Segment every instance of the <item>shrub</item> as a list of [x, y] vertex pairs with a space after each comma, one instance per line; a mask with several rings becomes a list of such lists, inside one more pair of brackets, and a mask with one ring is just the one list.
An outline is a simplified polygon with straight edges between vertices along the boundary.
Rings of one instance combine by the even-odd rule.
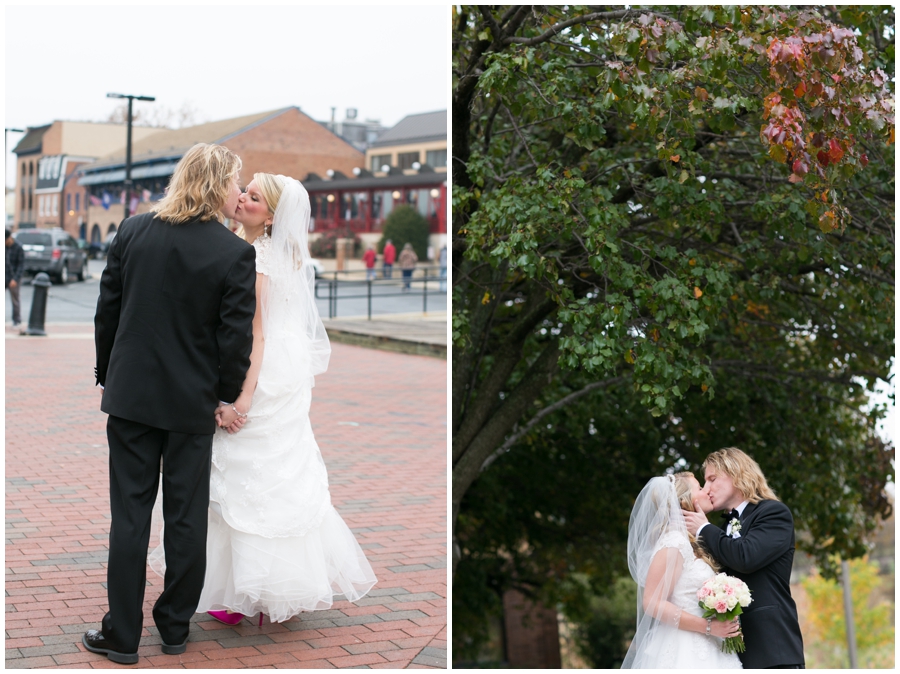
[[339, 230], [329, 230], [322, 233], [321, 236], [311, 243], [310, 250], [311, 256], [315, 258], [336, 258], [336, 251], [337, 239], [342, 238], [353, 238], [353, 244], [352, 257], [356, 258], [361, 255], [362, 243], [361, 239], [355, 233], [351, 233], [351, 237], [348, 237], [345, 231]]
[[378, 243], [378, 252], [382, 254], [386, 240], [391, 239], [396, 249], [399, 257], [399, 253], [407, 242], [411, 243], [420, 261], [426, 261], [429, 236], [429, 223], [413, 206], [404, 205], [396, 208], [389, 214], [384, 223], [382, 237]]
[[[878, 565], [865, 558], [849, 560], [855, 633], [860, 667], [884, 667], [889, 654], [890, 660], [888, 667], [893, 668], [893, 656], [892, 647], [894, 643], [893, 606], [878, 595], [884, 580], [879, 576]], [[842, 587], [837, 581], [823, 578], [817, 571], [801, 581], [809, 601], [809, 610], [806, 619], [812, 638], [812, 643], [805, 645], [812, 656], [807, 664], [819, 667], [846, 667], [848, 663]]]
[[620, 668], [635, 632], [636, 610], [636, 585], [629, 576], [618, 578], [605, 596], [597, 596], [592, 599], [589, 618], [580, 624], [576, 634], [579, 652], [594, 668], [601, 669]]

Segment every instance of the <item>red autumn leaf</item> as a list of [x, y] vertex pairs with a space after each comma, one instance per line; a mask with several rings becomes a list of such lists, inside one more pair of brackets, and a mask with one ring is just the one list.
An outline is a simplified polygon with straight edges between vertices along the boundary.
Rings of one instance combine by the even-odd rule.
[[824, 90], [823, 86], [820, 82], [816, 82], [811, 88], [811, 92], [814, 96], [819, 97], [821, 96]]
[[843, 80], [841, 76], [836, 74], [832, 74], [831, 77], [835, 83], [839, 83]]
[[831, 163], [838, 163], [843, 156], [844, 152], [839, 143], [836, 139], [831, 139], [829, 142], [829, 146], [830, 148], [828, 153], [829, 157]]
[[696, 97], [700, 100], [705, 102], [709, 96], [708, 92], [702, 87], [697, 87], [694, 92]]
[[788, 179], [790, 183], [795, 184], [801, 182], [802, 182], [803, 178], [797, 174], [796, 173], [792, 173], [789, 177]]
[[825, 138], [823, 132], [816, 132], [813, 136], [811, 141], [813, 145], [818, 148], [823, 146], [825, 142]]
[[817, 155], [817, 159], [823, 167], [827, 167], [829, 163], [829, 156], [826, 151], [822, 150]]
[[794, 94], [797, 98], [801, 98], [806, 93], [807, 89], [805, 82], [801, 81], [794, 90]]
[[793, 172], [799, 176], [805, 176], [808, 172], [808, 167], [804, 161], [798, 159], [793, 162], [792, 168]]
[[676, 154], [670, 157], [670, 160], [674, 163], [678, 163], [680, 160], [680, 155]]
[[863, 167], [866, 167], [869, 162], [869, 161], [866, 154], [864, 152], [860, 157], [860, 162]]

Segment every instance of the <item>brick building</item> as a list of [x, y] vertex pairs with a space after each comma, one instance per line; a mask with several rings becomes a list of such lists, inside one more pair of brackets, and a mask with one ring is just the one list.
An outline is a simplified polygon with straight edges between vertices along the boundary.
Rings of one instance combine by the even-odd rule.
[[[348, 173], [364, 165], [365, 157], [361, 152], [295, 107], [287, 108], [213, 122], [176, 130], [167, 130], [133, 143], [132, 158], [133, 191], [130, 212], [134, 214], [148, 211], [161, 197], [178, 162], [187, 150], [197, 143], [212, 143], [226, 146], [241, 157], [243, 165], [240, 176], [242, 185], [247, 186], [255, 172], [281, 173], [303, 180], [309, 174]], [[103, 241], [114, 231], [124, 216], [125, 146], [117, 151], [91, 164], [81, 167], [78, 184], [87, 189], [90, 204], [88, 214], [88, 237], [92, 242]]]
[[436, 172], [447, 173], [447, 110], [409, 115], [381, 135], [366, 149], [366, 168], [376, 175], [383, 175], [389, 172], [383, 170], [385, 166], [401, 170], [414, 172], [422, 165], [429, 167]]
[[[125, 145], [126, 139], [126, 125], [56, 120], [50, 124], [30, 128], [13, 150], [17, 157], [16, 170], [15, 205], [13, 210], [12, 227], [16, 229], [31, 227], [61, 227], [77, 238], [83, 238], [83, 226], [87, 216], [86, 190], [74, 180], [77, 168]], [[140, 140], [161, 130], [156, 128], [133, 127], [133, 137]]]

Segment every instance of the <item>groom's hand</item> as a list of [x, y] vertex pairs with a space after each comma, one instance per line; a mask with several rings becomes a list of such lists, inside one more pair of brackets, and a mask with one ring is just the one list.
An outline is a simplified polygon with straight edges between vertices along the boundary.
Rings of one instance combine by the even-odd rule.
[[709, 522], [708, 520], [703, 512], [693, 512], [682, 510], [686, 525], [689, 532], [696, 535], [701, 526]]

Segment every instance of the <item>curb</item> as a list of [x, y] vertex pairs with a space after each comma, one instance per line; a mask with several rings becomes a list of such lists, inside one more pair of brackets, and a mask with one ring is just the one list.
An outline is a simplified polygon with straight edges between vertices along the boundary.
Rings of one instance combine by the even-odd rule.
[[447, 345], [425, 343], [394, 338], [341, 330], [329, 325], [326, 330], [330, 340], [345, 344], [411, 355], [417, 355], [433, 357], [445, 360], [447, 359]]

